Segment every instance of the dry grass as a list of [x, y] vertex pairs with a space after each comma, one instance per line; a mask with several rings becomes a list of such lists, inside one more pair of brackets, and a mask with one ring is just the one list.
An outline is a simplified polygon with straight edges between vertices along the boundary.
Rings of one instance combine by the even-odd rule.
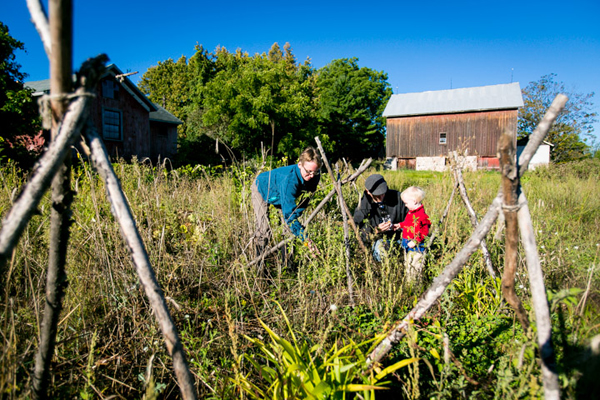
[[[236, 355], [254, 351], [240, 335], [264, 336], [258, 317], [280, 334], [287, 331], [274, 300], [278, 301], [302, 339], [320, 345], [345, 338], [361, 341], [385, 330], [411, 307], [420, 291], [403, 285], [402, 269], [397, 259], [379, 265], [363, 257], [354, 242], [351, 263], [355, 284], [356, 308], [348, 307], [341, 213], [333, 202], [320, 212], [308, 231], [321, 250], [321, 256], [313, 259], [302, 246], [293, 246], [293, 264], [284, 266], [279, 255], [268, 257], [265, 274], [258, 275], [256, 268], [247, 268], [254, 217], [249, 202], [249, 189], [255, 166], [235, 166], [224, 172], [209, 169], [168, 171], [162, 166], [120, 163], [115, 165], [155, 270], [185, 344], [201, 398], [239, 398], [239, 391], [230, 380], [236, 367], [246, 372], [246, 365], [235, 365]], [[162, 340], [106, 200], [103, 185], [86, 164], [74, 170], [73, 184], [76, 189], [68, 264], [69, 284], [58, 334], [53, 368], [52, 397], [117, 398], [142, 398], [147, 381], [146, 370], [151, 359], [154, 385], [163, 398], [177, 398], [178, 392]], [[420, 325], [412, 347], [402, 343], [390, 356], [391, 360], [415, 353], [437, 368], [431, 371], [425, 362], [407, 375], [398, 375], [395, 384], [411, 381], [412, 392], [425, 396], [452, 397], [463, 392], [482, 399], [524, 392], [538, 394], [539, 372], [531, 363], [535, 361], [534, 344], [512, 321], [512, 313], [499, 301], [497, 284], [487, 278], [480, 255], [476, 253], [430, 317]], [[570, 361], [598, 331], [600, 214], [599, 186], [595, 178], [552, 179], [540, 173], [524, 181], [549, 290], [591, 287], [582, 305], [583, 293], [576, 295], [576, 307], [565, 301], [555, 304], [554, 316], [562, 315], [566, 337], [556, 345], [563, 381], [575, 388], [580, 376]], [[0, 355], [0, 392], [5, 399], [27, 397], [44, 299], [49, 206], [47, 197], [21, 240], [1, 294], [0, 317], [2, 348]], [[457, 197], [432, 249], [427, 267], [429, 280], [450, 261], [472, 231], [468, 217]], [[452, 180], [447, 173], [383, 172], [391, 188], [400, 189], [415, 184], [427, 189], [426, 208], [433, 221], [439, 220], [452, 191]], [[497, 191], [499, 175], [479, 172], [464, 174], [473, 207], [482, 216]], [[14, 188], [23, 184], [18, 172], [7, 166], [0, 168], [0, 206], [4, 214], [9, 207]], [[431, 348], [443, 354], [441, 336], [448, 334], [457, 360], [447, 365], [431, 357]], [[350, 209], [356, 207], [364, 176], [356, 185], [343, 188]], [[488, 244], [495, 264], [502, 267], [503, 245], [489, 237]], [[528, 308], [527, 279], [521, 262], [518, 292]], [[316, 204], [331, 188], [325, 176], [311, 203]], [[564, 389], [568, 397], [576, 398], [579, 389]], [[276, 240], [282, 238], [282, 229], [274, 228]], [[397, 387], [396, 396], [411, 396]], [[525, 356], [519, 355], [524, 344], [528, 347]], [[478, 386], [464, 379], [467, 374]], [[474, 341], [480, 334], [484, 343]], [[514, 367], [521, 358], [521, 368]]]

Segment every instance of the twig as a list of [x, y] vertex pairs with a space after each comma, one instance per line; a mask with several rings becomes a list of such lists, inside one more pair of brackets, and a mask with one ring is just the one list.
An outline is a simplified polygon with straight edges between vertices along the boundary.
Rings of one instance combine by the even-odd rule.
[[343, 194], [341, 188], [341, 184], [337, 185], [335, 177], [327, 159], [327, 157], [325, 153], [321, 143], [319, 137], [314, 137], [323, 160], [331, 178], [335, 191], [337, 191], [338, 197], [341, 199], [340, 202], [341, 211], [344, 217], [348, 216], [350, 218], [344, 218], [350, 223], [355, 233], [359, 245], [365, 254], [368, 254], [368, 251], [365, 246], [360, 236], [358, 228], [354, 222], [352, 213], [351, 213], [343, 199]]
[[[452, 167], [455, 179], [459, 189], [460, 194], [468, 214], [469, 214], [473, 228], [477, 227], [478, 223], [476, 214], [470, 202], [463, 179], [461, 170], [458, 164], [458, 158], [456, 152], [452, 152], [452, 157], [454, 161]], [[485, 264], [489, 274], [495, 279], [497, 274], [491, 260], [491, 258], [484, 238], [481, 242], [480, 246], [485, 262]]]
[[[261, 261], [263, 258], [273, 253], [296, 238], [292, 236], [283, 240], [260, 255], [247, 264], [246, 267], [249, 267], [254, 265]], [[316, 207], [306, 220], [305, 225], [307, 227], [312, 220], [317, 214], [332, 198], [336, 191], [335, 189], [332, 189]], [[371, 157], [367, 161], [362, 163], [360, 168], [353, 174], [346, 179], [342, 180], [342, 185], [347, 183], [352, 182], [359, 176], [369, 167], [372, 162]]]

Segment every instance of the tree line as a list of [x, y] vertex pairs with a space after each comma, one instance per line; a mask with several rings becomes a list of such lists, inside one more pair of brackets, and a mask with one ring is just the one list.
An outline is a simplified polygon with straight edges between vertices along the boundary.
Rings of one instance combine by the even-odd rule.
[[294, 158], [298, 156], [297, 152], [313, 142], [316, 135], [320, 136], [324, 149], [334, 158], [342, 157], [355, 161], [367, 157], [377, 157], [383, 155], [385, 139], [385, 120], [382, 113], [392, 92], [386, 73], [359, 66], [357, 58], [338, 59], [319, 69], [312, 67], [308, 59], [302, 63], [297, 62], [288, 42], [282, 49], [276, 42], [268, 52], [251, 56], [239, 49], [233, 52], [218, 46], [214, 52], [209, 52], [197, 44], [195, 54], [189, 58], [183, 56], [177, 61], [170, 59], [148, 69], [137, 86], [153, 101], [162, 106], [184, 122], [179, 131], [179, 156], [189, 162], [200, 162], [214, 156], [214, 146], [220, 146], [220, 152], [226, 157], [252, 156], [264, 149], [270, 150], [274, 156]]
[[[368, 157], [383, 157], [385, 145], [385, 119], [381, 115], [392, 93], [387, 73], [359, 66], [357, 58], [335, 59], [322, 68], [314, 68], [308, 59], [303, 62], [297, 61], [288, 42], [282, 49], [276, 42], [267, 53], [251, 55], [239, 49], [232, 53], [222, 46], [211, 53], [198, 44], [192, 56], [158, 62], [144, 73], [138, 86], [148, 97], [183, 121], [179, 129], [177, 164], [214, 164], [226, 159], [251, 157], [264, 150], [277, 157], [295, 158], [304, 147], [314, 143], [314, 137], [319, 136], [325, 151], [333, 160], [342, 157], [351, 162]], [[598, 139], [593, 135], [598, 113], [593, 102], [594, 93], [581, 93], [571, 90], [552, 73], [531, 82], [522, 90], [524, 105], [519, 111], [518, 134], [520, 139], [531, 134], [558, 93], [567, 94], [569, 101], [546, 138], [552, 145], [551, 157], [553, 162], [560, 163], [600, 155]], [[25, 50], [24, 44], [11, 36], [8, 27], [0, 21], [0, 159], [12, 159], [28, 170], [43, 148], [44, 137], [41, 133], [37, 107], [24, 83], [26, 76], [15, 59], [15, 50]]]

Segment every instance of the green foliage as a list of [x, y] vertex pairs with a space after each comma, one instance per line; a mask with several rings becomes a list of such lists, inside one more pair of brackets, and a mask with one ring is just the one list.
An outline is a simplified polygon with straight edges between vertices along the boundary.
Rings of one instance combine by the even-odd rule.
[[347, 399], [347, 393], [361, 392], [364, 399], [375, 399], [375, 390], [386, 389], [384, 379], [395, 371], [416, 361], [414, 358], [406, 359], [387, 367], [382, 370], [378, 368], [365, 373], [367, 357], [374, 348], [373, 346], [364, 353], [363, 348], [371, 342], [375, 342], [374, 346], [385, 336], [380, 336], [366, 342], [357, 344], [351, 340], [339, 349], [336, 341], [329, 350], [324, 351], [319, 344], [311, 345], [306, 342], [298, 341], [284, 312], [279, 306], [288, 327], [291, 342], [281, 337], [268, 327], [261, 320], [260, 322], [271, 338], [271, 344], [266, 344], [258, 338], [245, 337], [258, 348], [262, 363], [251, 356], [245, 355], [245, 359], [251, 364], [261, 379], [255, 384], [246, 376], [241, 376], [237, 383], [251, 398], [260, 399], [306, 398], [317, 399]]
[[[390, 257], [390, 263], [375, 264], [361, 252], [351, 230], [349, 268], [353, 278], [354, 306], [349, 305], [343, 224], [339, 206], [331, 200], [306, 228], [321, 252], [315, 257], [297, 241], [289, 242], [287, 259], [277, 252], [265, 258], [263, 269], [247, 265], [252, 258], [251, 242], [255, 227], [249, 196], [252, 179], [259, 170], [288, 164], [291, 159], [255, 158], [231, 165], [167, 167], [138, 162], [113, 164], [131, 207], [155, 273], [181, 337], [200, 399], [252, 398], [244, 389], [267, 392], [273, 383], [301, 392], [325, 382], [332, 398], [334, 388], [372, 383], [379, 371], [359, 377], [360, 365], [373, 343], [407, 315], [423, 292], [405, 285], [401, 258]], [[76, 192], [67, 260], [69, 284], [58, 330], [50, 398], [99, 397], [143, 398], [177, 396], [178, 388], [170, 357], [106, 198], [104, 184], [86, 161], [74, 166], [72, 184]], [[528, 336], [514, 320], [514, 313], [501, 298], [499, 283], [489, 278], [478, 250], [428, 314], [411, 325], [406, 338], [397, 343], [384, 361], [386, 367], [410, 359], [418, 360], [374, 382], [389, 389], [375, 391], [376, 398], [540, 398], [542, 391], [536, 335]], [[600, 197], [595, 164], [586, 162], [554, 165], [547, 172], [528, 173], [524, 184], [550, 300], [554, 345], [563, 399], [590, 398], [594, 392], [597, 373], [588, 344], [599, 332]], [[45, 298], [45, 276], [47, 263], [50, 196], [46, 195], [28, 226], [5, 272], [0, 303], [0, 330], [4, 341], [0, 349], [0, 391], [6, 397], [19, 398], [27, 395]], [[423, 289], [451, 262], [474, 230], [459, 198], [455, 197], [425, 265]], [[413, 171], [382, 171], [391, 188], [401, 190], [416, 183], [427, 191], [425, 206], [433, 222], [437, 225], [453, 189], [451, 174]], [[499, 173], [464, 173], [466, 188], [476, 213], [483, 215], [501, 184]], [[0, 211], [5, 215], [28, 176], [12, 162], [0, 166]], [[532, 309], [525, 260], [521, 257], [517, 267], [516, 290], [527, 311]], [[368, 170], [352, 185], [343, 186], [343, 195], [351, 210], [357, 206], [364, 178], [375, 171]], [[501, 270], [504, 260], [503, 239], [486, 238], [494, 265]], [[310, 212], [333, 186], [326, 174], [306, 211]], [[276, 240], [285, 238], [277, 209], [272, 211]], [[346, 392], [346, 399], [363, 394]], [[528, 312], [534, 328], [534, 315]]]
[[524, 99], [524, 106], [519, 109], [518, 130], [519, 137], [525, 137], [531, 134], [540, 122], [554, 99], [559, 94], [565, 94], [569, 99], [564, 109], [559, 115], [550, 129], [546, 140], [552, 144], [551, 157], [553, 162], [559, 163], [577, 160], [589, 156], [590, 149], [587, 140], [592, 138], [593, 128], [593, 123], [597, 121], [597, 113], [593, 111], [594, 107], [592, 100], [594, 93], [583, 94], [569, 91], [562, 82], [555, 82], [556, 74], [552, 74], [541, 76], [540, 81], [530, 82], [528, 86], [522, 90]]
[[15, 51], [24, 49], [24, 44], [10, 36], [8, 27], [0, 21], [0, 160], [6, 157], [17, 161], [23, 168], [28, 169], [32, 167], [35, 160], [42, 148], [41, 143], [37, 143], [35, 138], [40, 129], [37, 107], [31, 96], [31, 90], [25, 88], [23, 84], [26, 75], [20, 71], [21, 66], [15, 61]]
[[317, 71], [317, 84], [320, 103], [318, 108], [319, 124], [319, 135], [330, 158], [334, 159], [344, 157], [349, 160], [358, 161], [362, 158], [371, 157], [377, 157], [383, 152], [385, 137], [385, 120], [382, 116], [383, 111], [392, 93], [391, 87], [387, 81], [387, 74], [383, 72], [378, 72], [365, 67], [359, 68], [357, 58], [335, 60]]
[[170, 59], [150, 68], [143, 76], [138, 87], [155, 102], [161, 105], [185, 122], [179, 129], [179, 163], [214, 163], [221, 158], [211, 149], [219, 150], [223, 157], [230, 160], [255, 156], [265, 149], [273, 155], [294, 158], [307, 146], [314, 144], [314, 136], [319, 135], [326, 150], [333, 160], [340, 157], [355, 160], [370, 156], [378, 156], [384, 146], [385, 122], [381, 114], [392, 92], [385, 73], [358, 66], [357, 58], [336, 60], [318, 70], [313, 69], [308, 60], [303, 63], [297, 62], [288, 43], [281, 49], [276, 42], [267, 53], [250, 55], [240, 50], [232, 53], [220, 46], [211, 54], [200, 46], [196, 46], [196, 54], [189, 59], [182, 57], [176, 62]]

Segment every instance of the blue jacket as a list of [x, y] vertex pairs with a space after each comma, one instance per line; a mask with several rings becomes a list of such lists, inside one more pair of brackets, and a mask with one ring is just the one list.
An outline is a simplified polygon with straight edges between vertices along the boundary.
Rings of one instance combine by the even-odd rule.
[[305, 239], [304, 234], [304, 228], [298, 220], [308, 204], [308, 200], [296, 205], [296, 199], [305, 191], [311, 192], [315, 191], [320, 180], [320, 175], [316, 175], [310, 181], [305, 181], [302, 177], [298, 164], [288, 166], [279, 168], [259, 174], [256, 179], [257, 189], [265, 201], [269, 204], [281, 209], [285, 220], [288, 224], [293, 234], [303, 240]]

